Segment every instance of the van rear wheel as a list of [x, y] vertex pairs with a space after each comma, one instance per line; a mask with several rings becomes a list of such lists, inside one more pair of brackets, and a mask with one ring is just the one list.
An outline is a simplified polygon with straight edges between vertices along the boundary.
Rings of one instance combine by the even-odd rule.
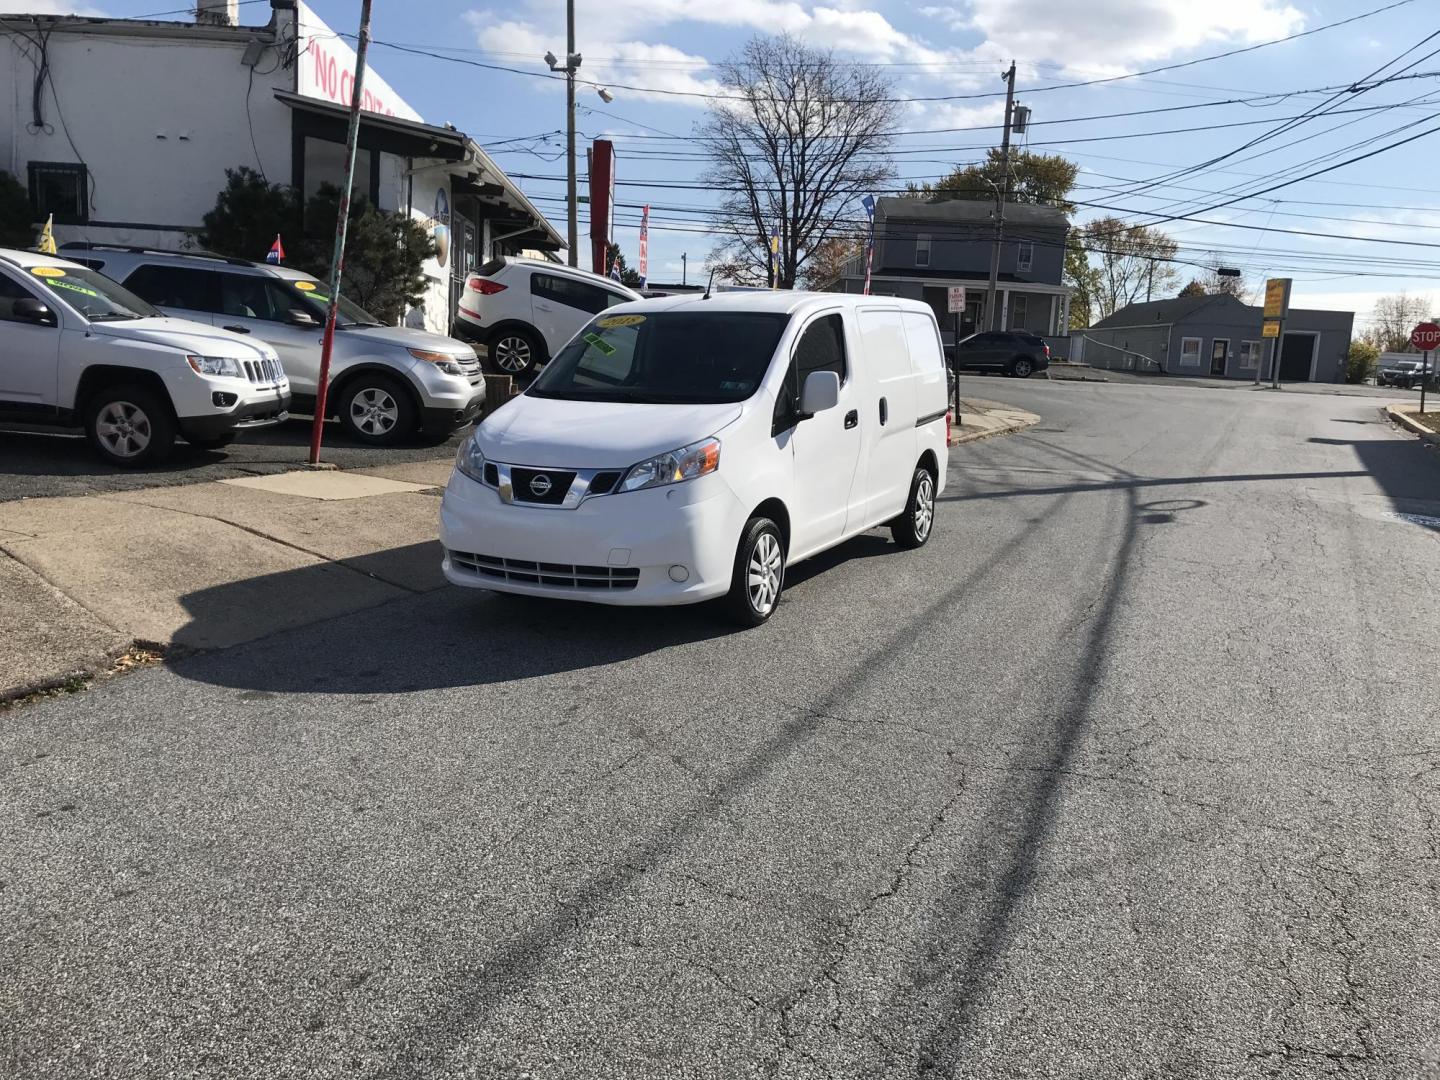
[[889, 523], [893, 538], [899, 546], [909, 549], [919, 548], [926, 543], [933, 529], [936, 493], [935, 479], [928, 468], [920, 465], [912, 478], [910, 493], [904, 512]]
[[775, 610], [784, 584], [785, 552], [783, 537], [777, 525], [770, 518], [754, 517], [748, 522], [738, 546], [732, 574], [732, 584], [725, 602], [730, 618], [742, 627], [756, 627], [767, 621]]

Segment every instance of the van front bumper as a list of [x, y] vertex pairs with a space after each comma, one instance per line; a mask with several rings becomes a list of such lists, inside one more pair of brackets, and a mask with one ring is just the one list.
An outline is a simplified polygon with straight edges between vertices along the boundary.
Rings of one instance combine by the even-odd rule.
[[718, 475], [662, 488], [588, 498], [572, 510], [502, 502], [499, 493], [455, 470], [442, 499], [440, 537], [445, 553], [441, 567], [448, 581], [457, 585], [503, 592], [615, 605], [673, 605], [695, 603], [722, 595], [729, 590], [736, 548], [748, 512]]

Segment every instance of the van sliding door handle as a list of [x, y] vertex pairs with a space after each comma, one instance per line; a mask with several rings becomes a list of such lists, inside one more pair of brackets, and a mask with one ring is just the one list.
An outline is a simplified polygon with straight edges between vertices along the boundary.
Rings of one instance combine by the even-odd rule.
[[887, 423], [888, 417], [888, 402], [886, 398], [882, 397], [879, 401], [879, 423], [883, 426]]
[[845, 415], [844, 422], [845, 429], [851, 429], [858, 426], [858, 411], [853, 409]]

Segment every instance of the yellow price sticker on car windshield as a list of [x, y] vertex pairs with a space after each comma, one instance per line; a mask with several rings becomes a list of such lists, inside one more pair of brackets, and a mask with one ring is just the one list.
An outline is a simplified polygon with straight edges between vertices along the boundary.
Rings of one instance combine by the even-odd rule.
[[315, 283], [308, 281], [301, 280], [294, 283], [294, 287], [298, 290], [306, 292], [313, 292], [317, 287]]
[[59, 278], [65, 276], [65, 271], [61, 268], [49, 266], [37, 266], [32, 268], [31, 272], [35, 275], [45, 278]]
[[647, 319], [645, 315], [618, 315], [600, 319], [596, 323], [597, 328], [610, 329], [640, 325]]

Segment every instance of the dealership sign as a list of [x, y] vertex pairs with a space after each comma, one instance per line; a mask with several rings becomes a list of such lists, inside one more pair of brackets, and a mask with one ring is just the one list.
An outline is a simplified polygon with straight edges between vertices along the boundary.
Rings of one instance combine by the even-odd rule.
[[[303, 2], [298, 7], [300, 50], [297, 66], [297, 93], [303, 96], [349, 107], [353, 93], [356, 61], [355, 52]], [[364, 111], [421, 122], [421, 116], [393, 90], [372, 66], [367, 66], [361, 106]]]

